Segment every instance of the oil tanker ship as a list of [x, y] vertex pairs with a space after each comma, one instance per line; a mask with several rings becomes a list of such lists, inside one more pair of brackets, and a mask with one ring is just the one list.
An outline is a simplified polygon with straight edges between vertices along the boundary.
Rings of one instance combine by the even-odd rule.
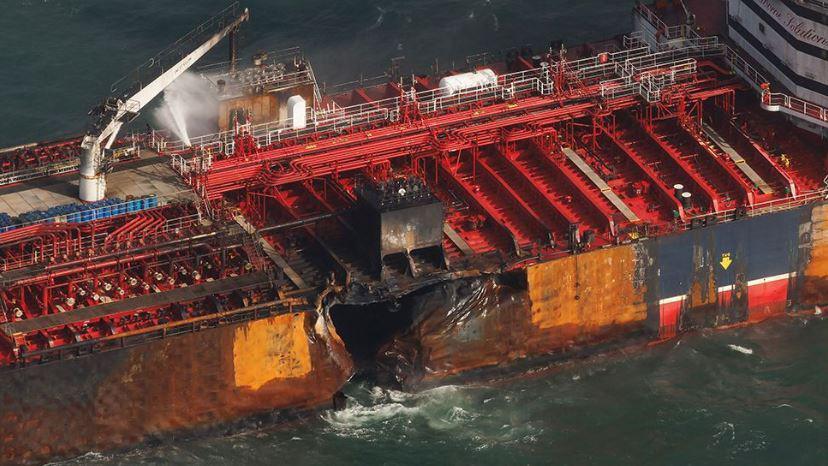
[[[647, 345], [696, 329], [742, 325], [789, 314], [820, 313], [828, 288], [826, 129], [828, 124], [825, 3], [818, 0], [687, 0], [634, 6], [634, 33], [568, 49], [558, 40], [538, 51], [527, 47], [469, 57], [457, 70], [407, 75], [396, 65], [381, 79], [320, 90], [309, 61], [296, 49], [256, 54], [250, 66], [236, 56], [235, 35], [250, 14], [234, 3], [115, 85], [109, 98], [93, 109], [89, 130], [81, 137], [0, 150], [0, 383], [3, 463], [33, 462], [95, 450], [107, 450], [273, 411], [327, 407], [365, 359], [408, 388], [530, 357], [575, 355], [619, 345]], [[231, 45], [228, 62], [195, 69], [217, 104], [216, 133], [189, 137], [184, 126], [175, 132], [122, 133], [120, 129], [225, 37]]]

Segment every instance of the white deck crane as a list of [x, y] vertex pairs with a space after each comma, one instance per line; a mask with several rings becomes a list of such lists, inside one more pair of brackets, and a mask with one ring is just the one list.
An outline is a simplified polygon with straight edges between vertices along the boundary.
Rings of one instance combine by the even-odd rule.
[[[143, 72], [151, 70], [158, 75], [146, 85], [140, 77], [129, 91], [118, 97], [111, 97], [103, 104], [92, 110], [98, 117], [97, 122], [82, 140], [81, 146], [82, 150], [80, 168], [79, 198], [89, 203], [105, 198], [106, 184], [106, 168], [104, 162], [104, 149], [109, 149], [113, 144], [122, 125], [135, 118], [146, 105], [225, 37], [231, 34], [231, 67], [235, 53], [233, 41], [233, 35], [241, 23], [249, 19], [249, 9], [240, 10], [235, 3], [198, 27], [174, 44], [173, 48], [166, 50], [152, 59], [137, 70], [139, 75]], [[216, 31], [190, 52], [173, 65], [165, 69], [164, 59], [180, 51], [183, 46], [202, 37], [211, 30]]]

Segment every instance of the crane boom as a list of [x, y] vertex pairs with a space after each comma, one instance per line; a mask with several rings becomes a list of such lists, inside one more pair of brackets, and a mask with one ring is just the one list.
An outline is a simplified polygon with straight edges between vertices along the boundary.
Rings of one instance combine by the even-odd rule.
[[[82, 148], [80, 170], [79, 196], [81, 200], [91, 202], [104, 199], [106, 188], [105, 174], [103, 170], [103, 148], [109, 148], [113, 144], [122, 125], [136, 115], [168, 86], [208, 52], [226, 36], [237, 29], [241, 23], [249, 19], [249, 11], [246, 7], [243, 11], [230, 17], [228, 22], [220, 21], [218, 30], [175, 64], [162, 72], [148, 84], [137, 83], [138, 90], [128, 97], [112, 98], [100, 108], [102, 119], [98, 125], [84, 137], [81, 144]], [[217, 17], [208, 22], [215, 21]], [[149, 63], [154, 64], [153, 59]]]

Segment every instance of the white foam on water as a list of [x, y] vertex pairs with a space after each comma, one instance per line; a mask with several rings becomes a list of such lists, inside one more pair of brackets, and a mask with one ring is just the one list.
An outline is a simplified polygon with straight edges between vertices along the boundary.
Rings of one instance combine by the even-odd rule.
[[411, 416], [415, 414], [419, 411], [419, 407], [407, 407], [399, 403], [386, 403], [370, 406], [364, 406], [354, 401], [349, 401], [349, 404], [344, 410], [328, 412], [322, 417], [334, 427], [342, 428], [359, 427], [369, 424], [378, 423], [399, 416]]
[[51, 463], [46, 463], [45, 466], [56, 466], [62, 464], [72, 464], [70, 463], [86, 464], [92, 462], [100, 462], [112, 460], [114, 456], [107, 455], [100, 452], [94, 451], [90, 451], [75, 458], [59, 462]]
[[716, 445], [723, 441], [734, 441], [736, 437], [736, 431], [735, 426], [732, 422], [722, 421], [714, 426], [716, 430], [712, 437]]
[[448, 385], [434, 388], [420, 392], [412, 393], [378, 387], [366, 388], [367, 400], [360, 400], [352, 397], [348, 399], [346, 408], [339, 411], [328, 411], [321, 416], [337, 433], [348, 436], [366, 437], [385, 434], [391, 427], [403, 428], [416, 420], [435, 430], [446, 430], [461, 426], [475, 419], [479, 415], [472, 411], [468, 398], [460, 386]]
[[728, 347], [733, 350], [747, 355], [752, 355], [754, 351], [751, 349], [742, 346], [731, 344], [729, 344]]

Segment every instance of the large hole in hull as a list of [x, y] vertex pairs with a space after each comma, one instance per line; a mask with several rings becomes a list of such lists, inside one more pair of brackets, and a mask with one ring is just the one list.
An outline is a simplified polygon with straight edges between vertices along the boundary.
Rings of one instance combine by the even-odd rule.
[[399, 333], [406, 331], [413, 323], [413, 314], [410, 306], [398, 306], [391, 302], [382, 302], [365, 305], [336, 305], [331, 308], [330, 314], [337, 332], [344, 342], [347, 349], [352, 356], [360, 375], [371, 377], [376, 376], [376, 356], [381, 347]]
[[[395, 301], [361, 305], [335, 305], [329, 310], [333, 324], [355, 363], [358, 378], [372, 380], [377, 384], [400, 386], [416, 382], [424, 375], [423, 356], [422, 338], [426, 339], [430, 348], [438, 348], [437, 352], [445, 356], [455, 354], [459, 359], [466, 360], [475, 355], [459, 353], [478, 339], [476, 327], [494, 318], [488, 312], [512, 312], [527, 303], [525, 295], [527, 286], [525, 273], [504, 273], [495, 278], [462, 279], [426, 286]], [[476, 343], [487, 349], [491, 343], [481, 340]]]

